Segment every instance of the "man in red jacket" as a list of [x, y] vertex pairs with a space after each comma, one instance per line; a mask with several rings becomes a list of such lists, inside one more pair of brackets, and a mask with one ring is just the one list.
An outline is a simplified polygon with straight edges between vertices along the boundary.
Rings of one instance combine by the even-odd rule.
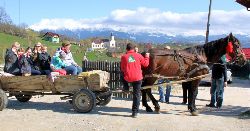
[[125, 81], [132, 84], [133, 88], [133, 96], [132, 113], [132, 117], [137, 117], [138, 112], [140, 103], [140, 89], [142, 84], [142, 80], [143, 78], [142, 73], [141, 66], [146, 67], [149, 65], [149, 53], [146, 53], [145, 57], [138, 53], [136, 53], [134, 49], [135, 47], [133, 44], [129, 43], [128, 43], [126, 48], [127, 52], [121, 58], [121, 70], [123, 73]]

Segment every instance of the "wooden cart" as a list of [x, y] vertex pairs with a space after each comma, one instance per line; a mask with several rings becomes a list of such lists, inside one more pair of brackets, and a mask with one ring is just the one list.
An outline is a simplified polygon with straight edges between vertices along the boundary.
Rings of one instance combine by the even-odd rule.
[[7, 94], [8, 97], [15, 96], [18, 101], [23, 102], [27, 102], [35, 95], [64, 95], [60, 98], [63, 100], [69, 100], [72, 104], [74, 108], [77, 112], [86, 113], [91, 111], [97, 105], [106, 105], [110, 102], [112, 93], [106, 83], [109, 81], [109, 73], [104, 71], [97, 70], [95, 71], [84, 72], [79, 75], [56, 76], [48, 77], [44, 75], [34, 76], [0, 76], [0, 111], [6, 108], [8, 101]]

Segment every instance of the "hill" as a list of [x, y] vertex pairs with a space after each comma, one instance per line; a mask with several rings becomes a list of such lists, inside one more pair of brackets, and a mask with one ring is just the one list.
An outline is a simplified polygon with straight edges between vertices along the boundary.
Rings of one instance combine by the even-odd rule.
[[[163, 33], [143, 32], [129, 32], [117, 30], [107, 29], [78, 29], [74, 30], [64, 29], [58, 29], [56, 30], [42, 30], [45, 31], [50, 31], [55, 32], [59, 34], [65, 35], [76, 38], [84, 39], [92, 37], [109, 37], [111, 32], [117, 38], [125, 39], [126, 40], [130, 40], [134, 41], [138, 43], [150, 43], [159, 44], [166, 43], [193, 44], [204, 44], [205, 38], [205, 36], [199, 35], [190, 36], [178, 35], [168, 35]], [[242, 47], [250, 47], [250, 35], [233, 34], [241, 41]], [[211, 41], [226, 37], [229, 34], [222, 34], [220, 35], [210, 35], [209, 37], [209, 41]]]
[[[32, 31], [28, 31], [29, 37], [27, 38], [23, 38], [6, 34], [2, 33], [0, 33], [0, 55], [1, 53], [0, 60], [0, 64], [3, 64], [4, 62], [4, 58], [6, 49], [11, 47], [12, 43], [13, 43], [16, 41], [18, 41], [21, 45], [21, 46], [25, 48], [28, 47], [33, 47], [35, 43], [40, 42], [48, 47], [48, 51], [51, 56], [52, 56], [58, 47], [60, 47], [61, 43], [59, 43], [57, 44], [42, 40], [37, 33]], [[84, 46], [79, 47], [78, 45], [72, 45], [71, 47], [71, 51], [76, 62], [80, 65], [81, 65], [83, 56], [85, 54], [86, 50], [87, 47], [82, 47]], [[112, 60], [110, 61], [118, 60], [107, 56], [105, 51], [101, 52], [99, 51], [96, 51], [92, 52], [87, 52], [87, 58], [94, 61], [97, 60]]]

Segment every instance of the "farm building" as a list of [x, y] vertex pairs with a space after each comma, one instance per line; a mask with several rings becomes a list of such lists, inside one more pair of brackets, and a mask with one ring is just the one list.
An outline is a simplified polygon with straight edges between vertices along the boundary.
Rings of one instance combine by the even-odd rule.
[[47, 41], [49, 41], [53, 43], [59, 43], [59, 34], [58, 34], [51, 32], [46, 32], [48, 33], [44, 34], [43, 39]]
[[110, 48], [115, 48], [116, 47], [116, 43], [113, 35], [111, 32], [110, 40], [108, 39], [95, 39], [91, 44], [91, 46], [93, 50], [98, 49], [102, 49], [107, 48], [105, 49]]

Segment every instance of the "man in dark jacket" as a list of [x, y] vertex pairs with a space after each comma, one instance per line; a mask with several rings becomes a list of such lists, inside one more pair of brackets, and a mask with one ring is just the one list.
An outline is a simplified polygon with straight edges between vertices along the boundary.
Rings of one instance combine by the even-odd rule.
[[138, 109], [139, 111], [140, 99], [140, 90], [142, 82], [143, 77], [142, 74], [141, 66], [146, 67], [149, 65], [149, 53], [146, 53], [145, 58], [140, 54], [135, 52], [134, 48], [136, 47], [133, 44], [129, 43], [128, 43], [126, 48], [127, 52], [121, 58], [121, 71], [123, 72], [124, 78], [125, 81], [132, 84], [133, 88], [133, 96], [132, 113], [132, 117], [137, 117]]
[[12, 44], [12, 48], [6, 50], [5, 59], [4, 72], [5, 72], [15, 75], [21, 75], [20, 69], [18, 64], [18, 60], [17, 51], [20, 47], [20, 44], [17, 42], [16, 42]]
[[[210, 104], [206, 105], [206, 106], [210, 107], [214, 107], [221, 108], [223, 100], [223, 97], [224, 87], [228, 86], [227, 85], [227, 68], [222, 59], [220, 59], [219, 62], [214, 64], [212, 68], [212, 80], [210, 94], [211, 92], [211, 99]], [[216, 102], [216, 107], [215, 105]]]

